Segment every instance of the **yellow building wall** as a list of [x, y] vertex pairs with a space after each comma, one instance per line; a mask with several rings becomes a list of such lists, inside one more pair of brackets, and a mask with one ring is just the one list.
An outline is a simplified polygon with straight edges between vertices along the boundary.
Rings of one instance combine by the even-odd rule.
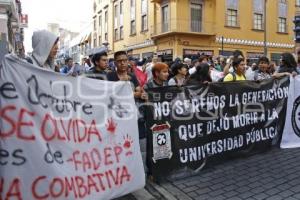
[[[128, 0], [123, 0], [124, 6], [124, 38], [123, 40], [115, 41], [113, 47], [114, 45], [114, 47], [113, 51], [123, 50], [128, 46], [142, 43], [146, 40], [151, 38], [150, 31], [154, 23], [154, 17], [153, 19], [154, 13], [154, 7], [155, 5], [149, 2], [148, 3], [148, 31], [142, 32], [141, 10], [141, 2], [140, 0], [136, 0], [136, 15], [135, 19], [136, 23], [136, 34], [134, 35], [130, 35], [130, 1]], [[118, 2], [120, 1], [115, 1]]]
[[[218, 0], [218, 2], [216, 5], [216, 14], [217, 18], [216, 22], [217, 30], [218, 35], [221, 34], [225, 37], [235, 38], [239, 38], [244, 37], [244, 39], [257, 40], [263, 41], [264, 37], [264, 31], [253, 31], [253, 1], [251, 0], [244, 1], [240, 0], [239, 3], [239, 21], [240, 27], [238, 28], [229, 27], [225, 26], [226, 12], [225, 13], [226, 5], [226, 0]], [[293, 23], [292, 21], [294, 17], [295, 13], [295, 0], [288, 0], [288, 14], [287, 18], [288, 30], [288, 34], [277, 33], [278, 21], [278, 0], [267, 0], [267, 34], [268, 42], [275, 42], [290, 43], [293, 38]]]
[[[109, 46], [111, 51], [108, 53], [112, 54], [117, 51], [126, 49], [128, 46], [136, 44], [144, 43], [146, 40], [151, 38], [151, 28], [153, 28], [154, 23], [154, 14], [156, 5], [150, 2], [149, 0], [148, 5], [148, 30], [143, 32], [142, 33], [141, 10], [141, 0], [136, 0], [136, 7], [135, 11], [136, 13], [135, 17], [136, 25], [136, 34], [131, 35], [130, 24], [130, 0], [123, 0], [123, 30], [124, 38], [120, 40], [114, 40], [114, 5], [118, 3], [118, 9], [120, 9], [120, 0], [113, 1], [109, 0], [104, 0], [99, 4], [99, 0], [94, 0], [97, 6], [97, 10], [94, 14], [94, 16], [97, 21], [97, 25], [99, 24], [98, 19], [99, 21], [99, 14], [98, 12], [102, 11], [102, 33], [97, 30], [96, 29], [97, 45], [99, 45], [99, 34], [102, 34], [102, 41], [103, 43], [104, 39], [104, 28], [105, 30], [104, 21], [104, 14], [105, 10], [104, 7], [108, 5], [108, 40]], [[120, 32], [120, 29], [117, 31]]]
[[[119, 4], [120, 0], [113, 1], [109, 0], [102, 0], [101, 6], [97, 4], [96, 20], [98, 16], [97, 12], [102, 9], [102, 31], [102, 40], [104, 40], [104, 12], [103, 7], [108, 4], [109, 14], [109, 22], [108, 41], [110, 45], [111, 53], [119, 50], [123, 50], [132, 45], [144, 43], [147, 40], [154, 40], [155, 45], [151, 47], [141, 48], [133, 50], [132, 54], [140, 54], [152, 51], [159, 51], [169, 49], [173, 49], [173, 58], [178, 57], [182, 57], [183, 49], [208, 50], [214, 50], [214, 55], [218, 55], [221, 50], [221, 43], [216, 43], [216, 37], [221, 37], [234, 39], [260, 41], [264, 41], [264, 31], [253, 30], [253, 0], [239, 0], [239, 6], [238, 15], [239, 27], [226, 27], [226, 0], [204, 0], [203, 11], [203, 22], [202, 26], [203, 30], [201, 33], [191, 33], [190, 28], [191, 15], [190, 8], [190, 0], [169, 0], [169, 24], [171, 32], [176, 32], [172, 34], [155, 38], [152, 37], [162, 32], [162, 14], [161, 3], [153, 3], [152, 0], [148, 0], [148, 31], [141, 32], [141, 0], [136, 0], [136, 35], [130, 35], [130, 0], [123, 0], [124, 30], [124, 40], [113, 41], [114, 33], [114, 15], [113, 11], [115, 2]], [[267, 0], [267, 41], [274, 43], [294, 44], [293, 20], [296, 11], [295, 0], [288, 0], [288, 14], [287, 19], [288, 33], [286, 34], [277, 32], [278, 27], [278, 0]], [[263, 52], [263, 46], [254, 46], [234, 44], [228, 44], [224, 43], [224, 51], [231, 51], [239, 49], [243, 51], [246, 56], [246, 52]], [[293, 48], [280, 48], [268, 47], [268, 56], [270, 57], [271, 53], [281, 53], [287, 51], [292, 52]]]
[[[241, 0], [239, 2], [239, 20], [239, 27], [226, 27], [226, 0], [214, 0], [210, 1], [204, 1], [203, 22], [204, 33], [214, 33], [220, 37], [244, 40], [264, 41], [264, 31], [253, 30], [253, 1], [249, 0], [245, 1]], [[288, 10], [287, 23], [288, 29], [287, 33], [277, 33], [278, 21], [278, 0], [268, 0], [267, 7], [267, 42], [293, 44], [294, 33], [293, 32], [293, 20], [295, 12], [295, 0], [288, 1]], [[178, 44], [177, 51], [178, 52], [185, 48], [192, 49], [210, 50], [214, 48], [214, 54], [218, 55], [221, 48], [221, 43], [215, 43], [215, 38], [208, 36], [201, 36], [206, 39], [203, 40], [197, 36], [187, 35], [189, 36], [180, 36], [181, 40], [185, 41], [189, 41], [189, 45], [183, 45]], [[183, 22], [188, 21], [186, 24], [182, 23], [181, 30], [189, 33], [190, 13], [190, 1], [177, 1], [177, 9], [181, 11], [177, 18]], [[262, 46], [251, 46], [232, 44], [224, 44], [224, 51], [232, 51], [236, 49], [242, 50], [245, 54], [248, 52], [263, 52], [264, 50]], [[268, 56], [272, 53], [278, 53], [287, 51], [291, 52], [294, 49], [288, 48], [276, 48], [268, 47]], [[174, 56], [181, 55], [179, 54]]]

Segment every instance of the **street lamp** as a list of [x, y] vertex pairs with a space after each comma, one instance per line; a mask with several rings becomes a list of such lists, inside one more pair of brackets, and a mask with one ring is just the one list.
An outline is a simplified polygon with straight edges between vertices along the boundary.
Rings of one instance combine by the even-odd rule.
[[266, 30], [267, 26], [267, 10], [266, 8], [267, 4], [267, 0], [264, 0], [264, 56], [268, 57], [267, 56], [267, 28]]

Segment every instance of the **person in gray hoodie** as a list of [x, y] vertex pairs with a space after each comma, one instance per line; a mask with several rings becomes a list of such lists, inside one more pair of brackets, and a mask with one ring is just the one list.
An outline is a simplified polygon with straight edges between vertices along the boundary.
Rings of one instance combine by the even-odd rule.
[[55, 58], [58, 51], [58, 45], [59, 37], [50, 32], [45, 30], [40, 30], [42, 31], [36, 31], [33, 33], [32, 40], [32, 46], [33, 50], [31, 58], [33, 65], [35, 65], [51, 71], [55, 71]]

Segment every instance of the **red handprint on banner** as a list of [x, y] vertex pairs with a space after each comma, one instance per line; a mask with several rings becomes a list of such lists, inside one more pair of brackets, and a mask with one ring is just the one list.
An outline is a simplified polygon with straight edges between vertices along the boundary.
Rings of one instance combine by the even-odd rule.
[[124, 149], [128, 150], [128, 153], [127, 151], [126, 156], [132, 155], [133, 154], [131, 150], [130, 150], [132, 146], [133, 142], [132, 138], [127, 134], [126, 136], [123, 136], [124, 141], [123, 145]]
[[107, 122], [106, 127], [108, 132], [112, 134], [115, 134], [116, 129], [117, 125], [112, 118], [108, 119]]

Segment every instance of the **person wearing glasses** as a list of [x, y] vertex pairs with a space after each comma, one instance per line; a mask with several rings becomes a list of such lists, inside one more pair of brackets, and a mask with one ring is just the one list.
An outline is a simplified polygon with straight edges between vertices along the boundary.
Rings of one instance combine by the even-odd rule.
[[128, 81], [130, 82], [134, 93], [134, 97], [137, 98], [141, 98], [142, 90], [137, 79], [135, 75], [131, 73], [128, 73], [128, 57], [126, 52], [124, 51], [119, 51], [114, 54], [115, 65], [116, 67], [116, 71], [113, 71], [107, 74], [107, 80], [110, 81]]
[[128, 72], [129, 64], [127, 53], [124, 51], [119, 51], [114, 54], [114, 58], [116, 69], [116, 71], [113, 71], [107, 74], [107, 80], [116, 82], [119, 81], [129, 81], [131, 85], [133, 92], [137, 108], [138, 108], [138, 120], [139, 138], [144, 138], [146, 133], [145, 132], [145, 122], [144, 118], [143, 107], [142, 105], [144, 100], [142, 98], [143, 90], [140, 86], [138, 81], [135, 75], [131, 73]]

